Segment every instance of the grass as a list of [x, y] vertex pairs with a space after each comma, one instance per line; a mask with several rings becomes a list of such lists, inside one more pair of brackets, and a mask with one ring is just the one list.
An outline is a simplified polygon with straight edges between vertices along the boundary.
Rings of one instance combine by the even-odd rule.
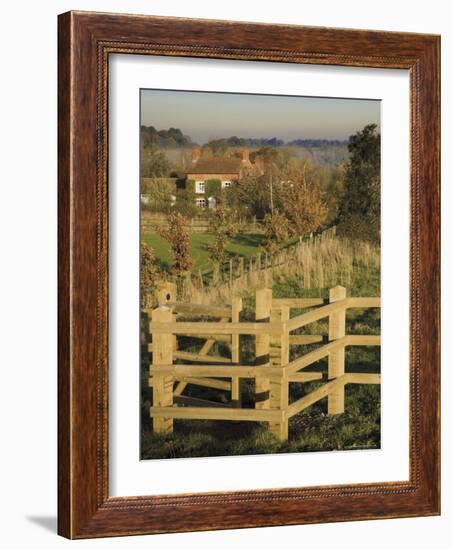
[[274, 297], [328, 297], [328, 289], [338, 285], [346, 286], [349, 296], [380, 296], [380, 256], [378, 247], [365, 242], [349, 240], [338, 237], [329, 237], [324, 239], [305, 242], [299, 247], [289, 252], [283, 263], [266, 269], [247, 271], [241, 276], [234, 278], [230, 286], [228, 270], [225, 279], [214, 284], [212, 280], [204, 278], [204, 284], [200, 285], [196, 275], [181, 287], [180, 298], [185, 301], [207, 304], [218, 304], [231, 303], [232, 296], [240, 296], [246, 300], [254, 295], [256, 289], [263, 286], [272, 286]]
[[[190, 240], [190, 245], [191, 255], [193, 262], [193, 270], [206, 269], [210, 269], [213, 265], [211, 261], [208, 246], [215, 238], [213, 234], [205, 233], [192, 233]], [[260, 250], [265, 238], [262, 234], [239, 234], [230, 241], [226, 248], [231, 256], [242, 256], [246, 258], [256, 255]], [[168, 242], [161, 237], [155, 232], [149, 232], [142, 236], [143, 240], [153, 248], [157, 259], [161, 266], [165, 269], [169, 268], [172, 260], [172, 256]]]
[[346, 390], [346, 409], [343, 415], [330, 416], [326, 415], [326, 398], [289, 420], [289, 439], [285, 442], [279, 442], [263, 423], [243, 422], [174, 420], [174, 434], [155, 434], [148, 430], [142, 431], [141, 454], [142, 459], [182, 458], [300, 452], [364, 449], [376, 449], [380, 447], [380, 425], [379, 388], [371, 386], [348, 386]]

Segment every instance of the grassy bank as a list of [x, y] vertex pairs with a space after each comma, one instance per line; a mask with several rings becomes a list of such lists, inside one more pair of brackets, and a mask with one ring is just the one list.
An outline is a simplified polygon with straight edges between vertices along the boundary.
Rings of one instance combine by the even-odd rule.
[[[207, 233], [192, 233], [190, 240], [190, 254], [193, 261], [193, 270], [206, 269], [211, 269], [213, 265], [209, 252], [208, 245], [214, 241], [214, 235]], [[247, 258], [254, 256], [260, 251], [265, 239], [262, 234], [239, 234], [232, 239], [225, 248], [231, 257], [240, 256]], [[148, 232], [142, 236], [142, 239], [153, 248], [157, 260], [165, 270], [169, 269], [172, 261], [172, 255], [168, 242], [161, 237], [155, 232]]]

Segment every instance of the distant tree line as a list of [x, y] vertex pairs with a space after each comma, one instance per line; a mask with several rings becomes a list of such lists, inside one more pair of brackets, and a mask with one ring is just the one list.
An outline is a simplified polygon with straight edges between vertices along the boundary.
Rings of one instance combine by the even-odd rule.
[[143, 148], [149, 148], [156, 147], [163, 148], [186, 147], [194, 145], [194, 143], [189, 136], [183, 134], [181, 130], [177, 128], [173, 128], [158, 130], [153, 126], [147, 126], [141, 125], [141, 144]]
[[[282, 139], [276, 137], [266, 138], [244, 138], [236, 136], [231, 136], [226, 138], [212, 139], [205, 146], [209, 147], [214, 154], [230, 147], [241, 147], [245, 146], [252, 147], [273, 147], [294, 146], [312, 148], [330, 146], [339, 146], [347, 144], [347, 140], [311, 139], [295, 139], [287, 142]], [[189, 136], [185, 134], [178, 128], [173, 128], [157, 130], [154, 126], [149, 126], [141, 125], [141, 142], [143, 147], [150, 147], [154, 146], [162, 148], [189, 147], [197, 144]]]
[[215, 154], [221, 153], [231, 147], [241, 147], [245, 146], [252, 147], [270, 147], [275, 148], [287, 146], [293, 146], [310, 148], [336, 146], [343, 146], [347, 145], [347, 140], [310, 139], [297, 139], [286, 142], [278, 137], [266, 138], [242, 138], [235, 136], [230, 136], [232, 137], [211, 140], [206, 144], [212, 151]]
[[349, 142], [346, 140], [340, 140], [318, 139], [296, 139], [287, 143], [288, 146], [297, 146], [310, 148], [312, 147], [337, 146], [342, 146], [347, 144]]

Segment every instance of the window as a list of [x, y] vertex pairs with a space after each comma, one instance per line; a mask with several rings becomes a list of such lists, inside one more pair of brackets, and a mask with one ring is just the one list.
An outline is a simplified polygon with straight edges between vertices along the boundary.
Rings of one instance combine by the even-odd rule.
[[205, 208], [206, 204], [206, 200], [203, 198], [198, 198], [197, 197], [196, 202], [197, 207], [201, 208]]
[[204, 193], [205, 191], [205, 185], [204, 181], [196, 181], [196, 193]]

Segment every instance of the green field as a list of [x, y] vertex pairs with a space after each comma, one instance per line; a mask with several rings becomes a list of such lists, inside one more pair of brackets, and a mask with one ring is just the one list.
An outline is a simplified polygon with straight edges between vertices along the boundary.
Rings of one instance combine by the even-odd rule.
[[[239, 234], [230, 241], [226, 248], [230, 256], [242, 256], [247, 258], [255, 255], [260, 251], [265, 239], [264, 235], [260, 234]], [[212, 268], [212, 264], [209, 253], [208, 246], [214, 239], [214, 235], [206, 233], [192, 233], [190, 240], [191, 254], [194, 270]], [[152, 247], [161, 266], [165, 269], [169, 269], [172, 259], [169, 243], [155, 232], [150, 232], [142, 236], [144, 242]]]

